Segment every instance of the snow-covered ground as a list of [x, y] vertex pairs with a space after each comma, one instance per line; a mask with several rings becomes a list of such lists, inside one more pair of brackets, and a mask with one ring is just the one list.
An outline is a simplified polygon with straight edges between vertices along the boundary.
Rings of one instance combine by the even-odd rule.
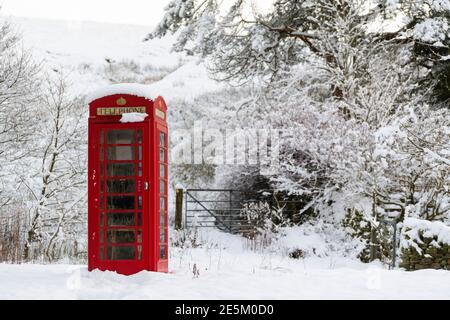
[[[366, 264], [343, 258], [309, 258], [301, 260], [290, 259], [277, 252], [269, 253], [258, 253], [244, 249], [242, 240], [238, 237], [212, 231], [209, 241], [202, 248], [170, 249], [170, 274], [142, 272], [132, 276], [124, 276], [111, 272], [88, 272], [86, 266], [62, 264], [56, 265], [14, 265], [0, 264], [0, 299], [450, 299], [450, 272], [442, 270], [425, 270], [413, 272], [398, 270], [388, 270], [378, 263]], [[199, 277], [195, 277], [192, 272], [194, 264], [200, 269]]]

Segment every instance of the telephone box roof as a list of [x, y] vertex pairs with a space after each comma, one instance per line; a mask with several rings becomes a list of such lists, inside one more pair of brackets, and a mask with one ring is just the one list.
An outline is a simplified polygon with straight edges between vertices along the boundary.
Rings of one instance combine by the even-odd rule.
[[127, 95], [131, 95], [144, 98], [150, 100], [154, 100], [158, 95], [153, 91], [149, 85], [138, 84], [132, 83], [124, 83], [122, 84], [115, 84], [103, 87], [90, 93], [87, 98], [89, 103], [101, 98], [112, 95], [119, 94]]

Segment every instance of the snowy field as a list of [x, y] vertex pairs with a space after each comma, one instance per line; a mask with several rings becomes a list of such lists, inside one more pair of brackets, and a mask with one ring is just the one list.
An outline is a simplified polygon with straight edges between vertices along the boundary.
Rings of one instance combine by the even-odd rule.
[[[242, 240], [238, 237], [220, 234], [213, 232], [210, 236], [218, 239], [201, 248], [171, 249], [170, 258], [170, 274], [143, 272], [129, 277], [110, 272], [88, 272], [86, 265], [71, 265], [67, 264], [51, 265], [0, 265], [0, 299], [450, 299], [450, 272], [442, 270], [425, 270], [413, 272], [398, 270], [389, 271], [379, 263], [365, 264], [344, 258], [309, 258], [301, 260], [290, 259], [282, 256], [278, 253], [256, 253], [245, 249]], [[194, 264], [200, 269], [199, 277], [194, 277], [192, 272]]]

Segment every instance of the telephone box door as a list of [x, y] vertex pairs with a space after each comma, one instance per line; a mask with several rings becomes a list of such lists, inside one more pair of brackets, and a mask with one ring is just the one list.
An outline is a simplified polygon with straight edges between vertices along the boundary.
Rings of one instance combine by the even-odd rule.
[[150, 236], [149, 223], [150, 219], [149, 178], [149, 145], [148, 123], [133, 123], [131, 124], [95, 124], [93, 142], [93, 148], [96, 155], [93, 160], [94, 167], [99, 171], [94, 184], [94, 191], [98, 200], [95, 204], [97, 222], [92, 223], [94, 227], [91, 231], [97, 245], [97, 254], [95, 254], [94, 263], [101, 270], [114, 270], [124, 274], [132, 274], [149, 268], [148, 263], [149, 259], [152, 255], [149, 243]]

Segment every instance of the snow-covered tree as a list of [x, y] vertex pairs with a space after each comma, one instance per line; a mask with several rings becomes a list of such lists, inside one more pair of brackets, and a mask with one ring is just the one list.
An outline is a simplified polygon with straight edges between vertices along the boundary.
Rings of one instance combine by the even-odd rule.
[[39, 70], [36, 64], [33, 63], [29, 54], [22, 48], [19, 36], [14, 33], [11, 26], [0, 19], [0, 156], [2, 160], [2, 165], [0, 168], [0, 208], [12, 201], [12, 195], [14, 192], [10, 187], [10, 183], [11, 179], [9, 163], [26, 155], [28, 150], [23, 146], [31, 138], [30, 119], [33, 115], [33, 106], [39, 97], [39, 82], [37, 75]]
[[0, 163], [0, 223], [2, 227], [2, 232], [0, 236], [1, 260], [12, 261], [20, 261], [23, 241], [23, 232], [27, 222], [26, 212], [24, 202], [17, 189], [17, 181], [14, 171], [18, 162], [29, 155], [30, 151], [27, 145], [33, 138], [33, 130], [30, 125], [34, 116], [34, 108], [40, 96], [39, 91], [40, 84], [38, 76], [39, 68], [32, 60], [30, 54], [23, 49], [20, 36], [16, 34], [12, 27], [0, 17]]
[[28, 134], [25, 130], [30, 114], [30, 106], [38, 99], [37, 90], [38, 86], [37, 75], [38, 69], [37, 65], [33, 63], [29, 54], [21, 47], [20, 37], [15, 34], [10, 25], [0, 20], [0, 105], [0, 143], [2, 147], [0, 152], [4, 156], [8, 151], [8, 147], [16, 143], [21, 143], [27, 139]]
[[[450, 38], [449, 34], [450, 16], [450, 1], [446, 0], [418, 0], [410, 1], [390, 0], [385, 2], [384, 11], [388, 22], [397, 27], [393, 28], [386, 23], [380, 27], [390, 28], [389, 37], [399, 42], [411, 44], [412, 53], [410, 63], [416, 66], [421, 75], [422, 81], [420, 88], [425, 88], [434, 87], [429, 92], [429, 97], [432, 102], [445, 105], [450, 97], [449, 75], [450, 65]], [[400, 24], [393, 21], [404, 21]]]
[[[56, 80], [49, 77], [46, 82], [44, 98], [39, 105], [40, 109], [37, 113], [37, 119], [40, 124], [34, 133], [35, 141], [31, 146], [32, 154], [24, 161], [31, 161], [38, 166], [28, 166], [28, 170], [16, 172], [20, 179], [22, 187], [26, 187], [29, 199], [28, 204], [30, 212], [30, 224], [27, 231], [23, 256], [25, 260], [35, 258], [30, 251], [34, 242], [38, 245], [37, 255], [45, 255], [49, 261], [58, 258], [58, 240], [64, 234], [64, 240], [69, 241], [72, 235], [77, 234], [80, 224], [87, 218], [82, 214], [86, 211], [83, 207], [86, 203], [86, 145], [86, 129], [83, 116], [86, 112], [83, 100], [72, 98], [68, 91], [68, 85], [63, 77], [59, 76]], [[22, 163], [22, 169], [27, 163]]]

